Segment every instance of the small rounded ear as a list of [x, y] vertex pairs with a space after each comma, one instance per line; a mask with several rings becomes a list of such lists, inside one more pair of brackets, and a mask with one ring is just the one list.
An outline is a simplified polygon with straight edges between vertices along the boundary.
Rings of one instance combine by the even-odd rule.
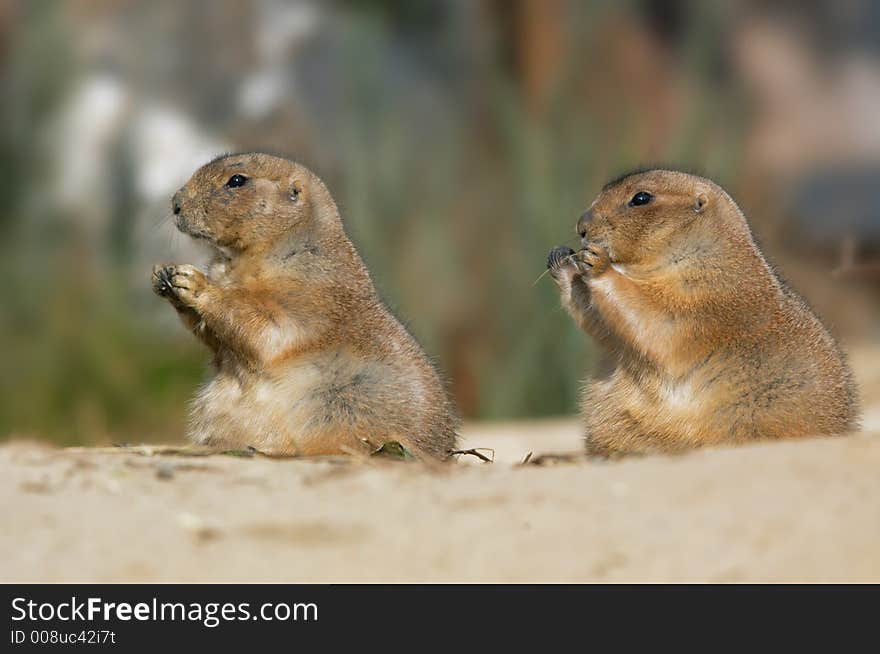
[[296, 179], [291, 185], [289, 193], [289, 199], [294, 202], [298, 201], [302, 192], [302, 183]]
[[704, 192], [699, 192], [696, 197], [694, 203], [694, 208], [695, 212], [700, 213], [708, 204], [709, 199], [707, 194]]

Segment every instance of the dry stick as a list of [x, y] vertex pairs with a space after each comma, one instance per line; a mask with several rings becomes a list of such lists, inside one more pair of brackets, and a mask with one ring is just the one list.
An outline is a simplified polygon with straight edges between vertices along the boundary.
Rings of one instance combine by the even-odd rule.
[[[465, 450], [458, 450], [450, 451], [447, 458], [456, 455], [469, 455], [474, 456], [485, 462], [490, 463], [494, 462], [495, 451], [491, 448], [473, 448]], [[477, 450], [482, 449], [492, 453], [492, 458], [487, 457]]]

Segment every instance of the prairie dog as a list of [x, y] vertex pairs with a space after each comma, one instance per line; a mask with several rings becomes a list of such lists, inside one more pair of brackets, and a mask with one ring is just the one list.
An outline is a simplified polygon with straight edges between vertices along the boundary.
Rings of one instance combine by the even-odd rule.
[[578, 324], [614, 357], [617, 367], [608, 378], [590, 383], [582, 400], [588, 452], [596, 454], [672, 452], [700, 446], [843, 433], [858, 427], [857, 393], [850, 370], [834, 339], [802, 299], [780, 280], [755, 243], [744, 215], [726, 192], [710, 180], [671, 170], [656, 169], [629, 174], [607, 185], [576, 225], [583, 249], [557, 248], [551, 251], [547, 265], [561, 293], [562, 303]]
[[200, 168], [171, 200], [178, 230], [211, 243], [216, 256], [205, 273], [191, 265], [155, 266], [152, 279], [155, 292], [168, 299], [186, 325], [213, 353], [214, 374], [193, 399], [188, 436], [196, 443], [221, 448], [253, 446], [261, 450], [304, 455], [333, 454], [362, 450], [394, 439], [418, 454], [442, 459], [456, 446], [458, 421], [451, 401], [435, 368], [415, 339], [381, 303], [364, 263], [345, 232], [337, 207], [325, 185], [314, 173], [297, 163], [258, 152], [223, 156]]

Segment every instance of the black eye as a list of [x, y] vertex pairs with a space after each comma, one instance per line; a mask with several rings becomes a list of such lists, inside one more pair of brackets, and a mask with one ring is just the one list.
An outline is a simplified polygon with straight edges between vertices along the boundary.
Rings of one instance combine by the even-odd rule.
[[235, 188], [243, 186], [248, 180], [248, 178], [244, 176], [239, 174], [235, 174], [226, 182], [226, 186], [230, 188]]
[[648, 204], [652, 200], [653, 196], [647, 192], [642, 191], [637, 193], [636, 193], [630, 201], [628, 206], [642, 206]]

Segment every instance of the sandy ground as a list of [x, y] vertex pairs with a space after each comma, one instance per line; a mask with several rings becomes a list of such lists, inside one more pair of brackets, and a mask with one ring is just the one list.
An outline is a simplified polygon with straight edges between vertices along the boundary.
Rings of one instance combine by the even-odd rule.
[[[60, 450], [22, 441], [0, 446], [0, 581], [286, 581], [293, 582], [396, 581], [880, 581], [880, 404], [867, 405], [863, 433], [850, 436], [701, 451], [678, 457], [644, 457], [604, 463], [540, 459], [539, 453], [580, 451], [579, 428], [576, 419], [468, 427], [465, 446], [494, 448], [494, 464], [466, 455], [456, 465], [436, 466], [391, 461], [297, 460], [166, 454], [159, 448]], [[865, 396], [880, 397], [880, 360], [853, 355]], [[535, 453], [529, 465], [518, 465], [529, 451]]]

